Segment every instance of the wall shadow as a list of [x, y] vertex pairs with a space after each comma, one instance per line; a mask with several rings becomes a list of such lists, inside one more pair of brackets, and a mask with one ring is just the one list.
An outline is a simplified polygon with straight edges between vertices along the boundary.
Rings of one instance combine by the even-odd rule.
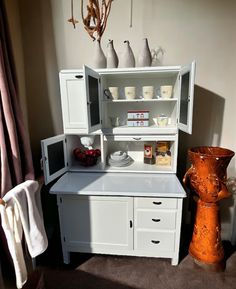
[[214, 93], [199, 86], [195, 85], [194, 90], [194, 98], [193, 121], [193, 126], [192, 135], [190, 135], [180, 131], [179, 138], [178, 164], [177, 173], [181, 180], [186, 170], [189, 165], [187, 155], [187, 150], [192, 147], [199, 146], [219, 146], [221, 140], [223, 117], [224, 113], [225, 101], [222, 97]]
[[[185, 173], [190, 165], [188, 157], [188, 149], [197, 146], [220, 146], [221, 141], [223, 118], [224, 114], [225, 102], [224, 98], [202, 87], [195, 85], [194, 96], [193, 125], [192, 136], [180, 131], [179, 138], [179, 143], [177, 175], [181, 182]], [[225, 200], [220, 204], [221, 210], [221, 219], [223, 223], [231, 223], [231, 218], [230, 207], [233, 207], [234, 203], [233, 197], [228, 198], [230, 199]], [[193, 206], [194, 202], [190, 199], [192, 194], [188, 194], [188, 198], [184, 201], [183, 220], [184, 223], [192, 223], [193, 221], [194, 210]]]
[[[22, 33], [22, 38], [24, 57], [25, 79], [29, 131], [35, 171], [37, 176], [41, 174], [40, 165], [41, 151], [40, 144], [40, 140], [46, 138], [55, 134], [55, 109], [59, 116], [59, 124], [61, 115], [58, 71], [55, 43], [52, 20], [51, 2], [43, 0], [38, 1], [20, 0], [19, 3]], [[62, 132], [62, 122], [61, 127]]]

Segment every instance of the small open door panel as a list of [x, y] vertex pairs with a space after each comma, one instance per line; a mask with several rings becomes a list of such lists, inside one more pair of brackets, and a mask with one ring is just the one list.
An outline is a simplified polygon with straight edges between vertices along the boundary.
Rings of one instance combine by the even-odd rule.
[[68, 163], [66, 149], [66, 139], [65, 135], [61, 135], [57, 136], [42, 140], [41, 143], [42, 156], [42, 160], [44, 175], [45, 184], [49, 183], [55, 179], [60, 176], [68, 170]]
[[84, 66], [85, 86], [86, 96], [87, 100], [87, 104], [88, 126], [88, 133], [91, 133], [97, 130], [101, 129], [102, 125], [101, 116], [102, 116], [101, 109], [101, 86], [100, 75], [96, 72], [90, 68], [86, 66]]
[[180, 130], [190, 134], [192, 133], [192, 124], [193, 110], [194, 92], [195, 70], [195, 65], [196, 67], [195, 61], [189, 65], [182, 68], [180, 72], [180, 82], [181, 84], [179, 108], [179, 123], [178, 125]]

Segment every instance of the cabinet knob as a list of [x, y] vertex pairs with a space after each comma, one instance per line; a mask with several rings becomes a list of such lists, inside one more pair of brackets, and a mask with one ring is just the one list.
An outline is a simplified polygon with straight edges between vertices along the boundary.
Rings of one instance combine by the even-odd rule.
[[92, 103], [93, 102], [89, 101], [88, 100], [87, 105], [91, 105]]
[[75, 75], [75, 78], [80, 79], [84, 78], [83, 77], [83, 75]]
[[156, 205], [161, 205], [162, 203], [163, 202], [159, 202], [153, 201], [153, 204]]
[[153, 217], [152, 221], [155, 222], [160, 222], [162, 220], [160, 219], [154, 219]]
[[154, 244], [159, 244], [161, 242], [158, 240], [152, 240], [150, 241]]

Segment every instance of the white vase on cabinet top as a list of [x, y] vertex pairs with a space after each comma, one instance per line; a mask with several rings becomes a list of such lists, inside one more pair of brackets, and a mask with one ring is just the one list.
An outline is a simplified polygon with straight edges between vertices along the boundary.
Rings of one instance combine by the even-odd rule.
[[93, 61], [93, 67], [96, 68], [106, 68], [107, 62], [106, 58], [102, 49], [100, 41], [97, 40], [95, 43], [95, 49]]
[[142, 42], [142, 46], [138, 56], [137, 62], [137, 66], [140, 67], [152, 66], [151, 65], [152, 61], [152, 57], [148, 42], [147, 38], [144, 38]]
[[117, 54], [114, 48], [113, 40], [109, 40], [107, 47], [107, 68], [117, 68], [118, 66], [119, 61], [118, 58]]
[[125, 40], [124, 43], [124, 50], [120, 58], [120, 67], [124, 68], [127, 67], [135, 67], [135, 58], [132, 50], [130, 46], [130, 42], [127, 40]]

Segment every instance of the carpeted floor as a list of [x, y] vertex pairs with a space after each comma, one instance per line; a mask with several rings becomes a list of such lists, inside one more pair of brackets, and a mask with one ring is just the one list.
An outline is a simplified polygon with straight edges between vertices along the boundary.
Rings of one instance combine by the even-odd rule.
[[212, 289], [236, 289], [236, 252], [227, 259], [226, 270], [219, 273], [206, 271], [196, 265], [189, 255], [184, 258], [178, 266], [171, 266], [170, 260], [166, 259], [146, 258], [135, 257], [115, 256], [97, 255], [92, 257], [74, 270], [38, 270], [31, 275], [27, 284], [23, 289], [132, 289]]

